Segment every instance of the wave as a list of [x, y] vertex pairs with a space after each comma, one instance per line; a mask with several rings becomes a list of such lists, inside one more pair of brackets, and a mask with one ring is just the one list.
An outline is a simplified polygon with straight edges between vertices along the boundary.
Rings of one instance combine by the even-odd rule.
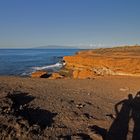
[[59, 71], [65, 64], [64, 62], [58, 62], [55, 64], [42, 66], [34, 67], [32, 67], [24, 72], [24, 73], [21, 74], [21, 76], [27, 76], [28, 74], [28, 76], [32, 74], [32, 73], [40, 70], [44, 70], [45, 71], [46, 70], [47, 72], [51, 72], [50, 73]]
[[31, 68], [37, 71], [40, 70], [55, 69], [61, 68], [65, 65], [63, 63], [59, 62], [57, 63], [52, 65], [48, 65], [39, 67], [33, 67]]

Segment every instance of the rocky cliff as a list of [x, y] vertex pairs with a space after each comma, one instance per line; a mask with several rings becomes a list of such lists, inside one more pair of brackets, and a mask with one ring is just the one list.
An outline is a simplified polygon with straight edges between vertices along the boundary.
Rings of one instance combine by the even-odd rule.
[[90, 50], [86, 50], [77, 52], [74, 56], [66, 56], [63, 58], [66, 63], [65, 69], [66, 69], [73, 72], [71, 76], [74, 78], [78, 78], [83, 79], [88, 78], [92, 78], [98, 75], [102, 76], [107, 75], [123, 75], [136, 76], [140, 76], [140, 46], [123, 46], [125, 47], [106, 48]]

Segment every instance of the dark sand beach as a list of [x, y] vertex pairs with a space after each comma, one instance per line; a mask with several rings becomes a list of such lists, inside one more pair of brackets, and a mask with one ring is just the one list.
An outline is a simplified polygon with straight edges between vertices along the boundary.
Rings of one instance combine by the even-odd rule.
[[[140, 91], [140, 77], [112, 76], [104, 77], [98, 77], [94, 79], [75, 80], [73, 79], [58, 79], [54, 80], [35, 78], [4, 77], [0, 77], [0, 139], [38, 139], [65, 140], [70, 139], [74, 140], [78, 139], [91, 140], [89, 139], [98, 140], [105, 140], [108, 136], [108, 139], [113, 140], [125, 140], [127, 135], [128, 140], [131, 140], [134, 136], [139, 139], [138, 131], [140, 127], [136, 118], [139, 114], [138, 110], [140, 106], [139, 98], [134, 96]], [[135, 98], [131, 100], [127, 97], [130, 93]], [[125, 104], [129, 104], [131, 108], [127, 108], [128, 106], [125, 109]], [[114, 112], [116, 107], [118, 112]], [[131, 107], [131, 101], [134, 104]]]

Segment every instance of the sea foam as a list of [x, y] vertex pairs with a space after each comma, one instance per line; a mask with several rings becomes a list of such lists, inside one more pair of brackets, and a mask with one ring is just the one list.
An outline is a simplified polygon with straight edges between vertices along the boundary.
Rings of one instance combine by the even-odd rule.
[[63, 63], [59, 62], [58, 63], [51, 65], [42, 66], [38, 67], [32, 67], [32, 69], [37, 71], [40, 70], [54, 69], [58, 69], [63, 67], [65, 65]]
[[33, 67], [32, 67], [27, 70], [23, 73], [22, 72], [21, 76], [25, 76], [30, 75], [34, 72], [43, 70], [49, 72], [50, 73], [54, 72], [58, 72], [65, 64], [65, 62], [57, 62], [56, 64], [48, 65]]

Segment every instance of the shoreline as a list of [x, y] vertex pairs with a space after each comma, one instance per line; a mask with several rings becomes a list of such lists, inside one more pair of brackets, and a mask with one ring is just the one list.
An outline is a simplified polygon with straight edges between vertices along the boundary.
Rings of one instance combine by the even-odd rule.
[[[110, 135], [114, 140], [117, 135], [117, 140], [121, 138], [122, 133], [125, 133], [124, 126], [129, 125], [129, 130], [127, 133], [127, 138], [131, 140], [133, 129], [135, 126], [134, 122], [130, 121], [129, 122], [130, 116], [126, 116], [126, 111], [122, 112], [123, 108], [131, 107], [129, 113], [136, 111], [135, 106], [140, 110], [140, 100], [138, 96], [140, 92], [140, 76], [132, 76], [133, 73], [139, 73], [139, 54], [131, 48], [133, 51], [130, 53], [127, 49], [122, 53], [120, 59], [120, 52], [111, 48], [111, 52], [105, 49], [95, 50], [98, 52], [90, 51], [83, 51], [71, 56], [64, 57], [66, 65], [58, 73], [54, 73], [48, 78], [49, 73], [42, 71], [38, 71], [35, 76], [35, 78], [31, 77], [7, 76], [0, 76], [0, 126], [1, 132], [0, 139], [52, 139], [59, 139], [63, 140], [68, 139], [83, 139], [92, 140], [90, 139], [101, 140]], [[129, 75], [114, 75], [114, 73], [120, 73], [122, 72], [129, 73]], [[113, 52], [112, 57], [106, 57]], [[115, 130], [111, 127], [116, 125]], [[128, 120], [127, 125], [124, 120]], [[99, 133], [101, 129], [104, 133]], [[135, 59], [133, 56], [136, 54]], [[115, 56], [113, 55], [115, 50]], [[118, 107], [116, 112], [116, 106]]]

